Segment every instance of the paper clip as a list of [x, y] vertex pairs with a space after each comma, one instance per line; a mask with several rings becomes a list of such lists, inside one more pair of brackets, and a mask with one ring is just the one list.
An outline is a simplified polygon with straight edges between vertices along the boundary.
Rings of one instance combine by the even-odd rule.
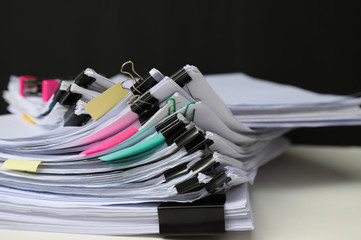
[[[166, 101], [166, 105], [170, 99], [171, 100], [173, 101], [173, 111], [176, 112], [176, 102], [174, 98], [168, 98]], [[172, 114], [171, 113], [170, 106], [168, 109], [168, 115]]]
[[[188, 109], [191, 104], [195, 104], [195, 102], [191, 102], [189, 103], [188, 103], [185, 110], [184, 115], [186, 117]], [[195, 109], [193, 109], [193, 110], [192, 120], [190, 121], [194, 121], [195, 113]]]

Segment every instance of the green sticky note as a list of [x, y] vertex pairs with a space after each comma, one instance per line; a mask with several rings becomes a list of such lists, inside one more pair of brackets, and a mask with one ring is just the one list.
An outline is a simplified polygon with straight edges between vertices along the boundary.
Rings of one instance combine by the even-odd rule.
[[118, 83], [113, 86], [102, 93], [86, 104], [84, 107], [89, 114], [90, 114], [92, 118], [96, 120], [100, 118], [102, 116], [108, 111], [123, 98], [127, 95], [128, 91], [122, 88], [122, 87], [121, 83]]

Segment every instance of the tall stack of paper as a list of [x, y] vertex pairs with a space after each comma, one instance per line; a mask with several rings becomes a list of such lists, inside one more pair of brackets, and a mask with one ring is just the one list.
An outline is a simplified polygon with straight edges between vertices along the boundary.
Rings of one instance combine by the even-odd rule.
[[[165, 77], [155, 68], [126, 88], [123, 75], [108, 79], [87, 68], [73, 81], [61, 81], [58, 88], [48, 102], [40, 102], [40, 93], [33, 90], [34, 78], [27, 79], [26, 97], [18, 94], [19, 78], [12, 77], [5, 95], [12, 114], [0, 116], [0, 123], [8, 128], [0, 130], [0, 159], [2, 166], [0, 173], [0, 228], [99, 234], [120, 234], [175, 233], [173, 229], [180, 229], [187, 233], [194, 233], [195, 228], [204, 232], [221, 231], [237, 231], [253, 229], [252, 212], [249, 199], [248, 184], [253, 183], [258, 168], [283, 152], [290, 143], [281, 136], [293, 127], [359, 124], [361, 119], [358, 107], [361, 99], [349, 97], [317, 94], [296, 88], [253, 79], [241, 74], [207, 75], [208, 82], [196, 67], [187, 65], [170, 77]], [[195, 215], [185, 222], [179, 214]], [[204, 207], [210, 208], [207, 215], [203, 216]], [[182, 210], [175, 213], [174, 206]]]

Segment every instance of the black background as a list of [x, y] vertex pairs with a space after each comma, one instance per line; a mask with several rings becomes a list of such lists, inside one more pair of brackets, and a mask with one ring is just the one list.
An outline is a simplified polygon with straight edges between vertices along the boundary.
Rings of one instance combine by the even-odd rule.
[[[1, 33], [0, 41], [1, 45], [0, 89], [5, 89], [10, 74], [25, 75], [33, 75], [43, 78], [59, 77], [69, 78], [74, 76], [86, 67], [90, 67], [103, 74], [111, 76], [119, 72], [120, 65], [127, 60], [135, 61], [137, 72], [144, 73], [154, 66], [167, 75], [188, 63], [196, 65], [204, 74], [241, 71], [256, 77], [297, 86], [322, 93], [349, 94], [361, 91], [361, 82], [359, 77], [361, 50], [360, 44], [361, 8], [359, 2], [351, 3], [344, 1], [177, 1], [133, 1], [16, 1], [2, 2], [0, 10]], [[332, 127], [334, 128], [301, 129], [294, 131], [289, 135], [294, 142], [299, 143], [360, 145], [361, 127]], [[6, 113], [6, 105], [1, 99], [0, 106], [0, 113]]]

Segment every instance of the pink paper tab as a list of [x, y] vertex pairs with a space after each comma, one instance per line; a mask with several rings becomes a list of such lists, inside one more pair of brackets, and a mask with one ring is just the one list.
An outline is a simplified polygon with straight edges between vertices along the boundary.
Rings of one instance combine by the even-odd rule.
[[138, 130], [138, 129], [132, 126], [128, 128], [117, 134], [112, 137], [111, 137], [104, 141], [100, 144], [90, 149], [84, 151], [79, 154], [80, 155], [89, 155], [100, 152], [104, 151], [124, 141], [134, 135]]

